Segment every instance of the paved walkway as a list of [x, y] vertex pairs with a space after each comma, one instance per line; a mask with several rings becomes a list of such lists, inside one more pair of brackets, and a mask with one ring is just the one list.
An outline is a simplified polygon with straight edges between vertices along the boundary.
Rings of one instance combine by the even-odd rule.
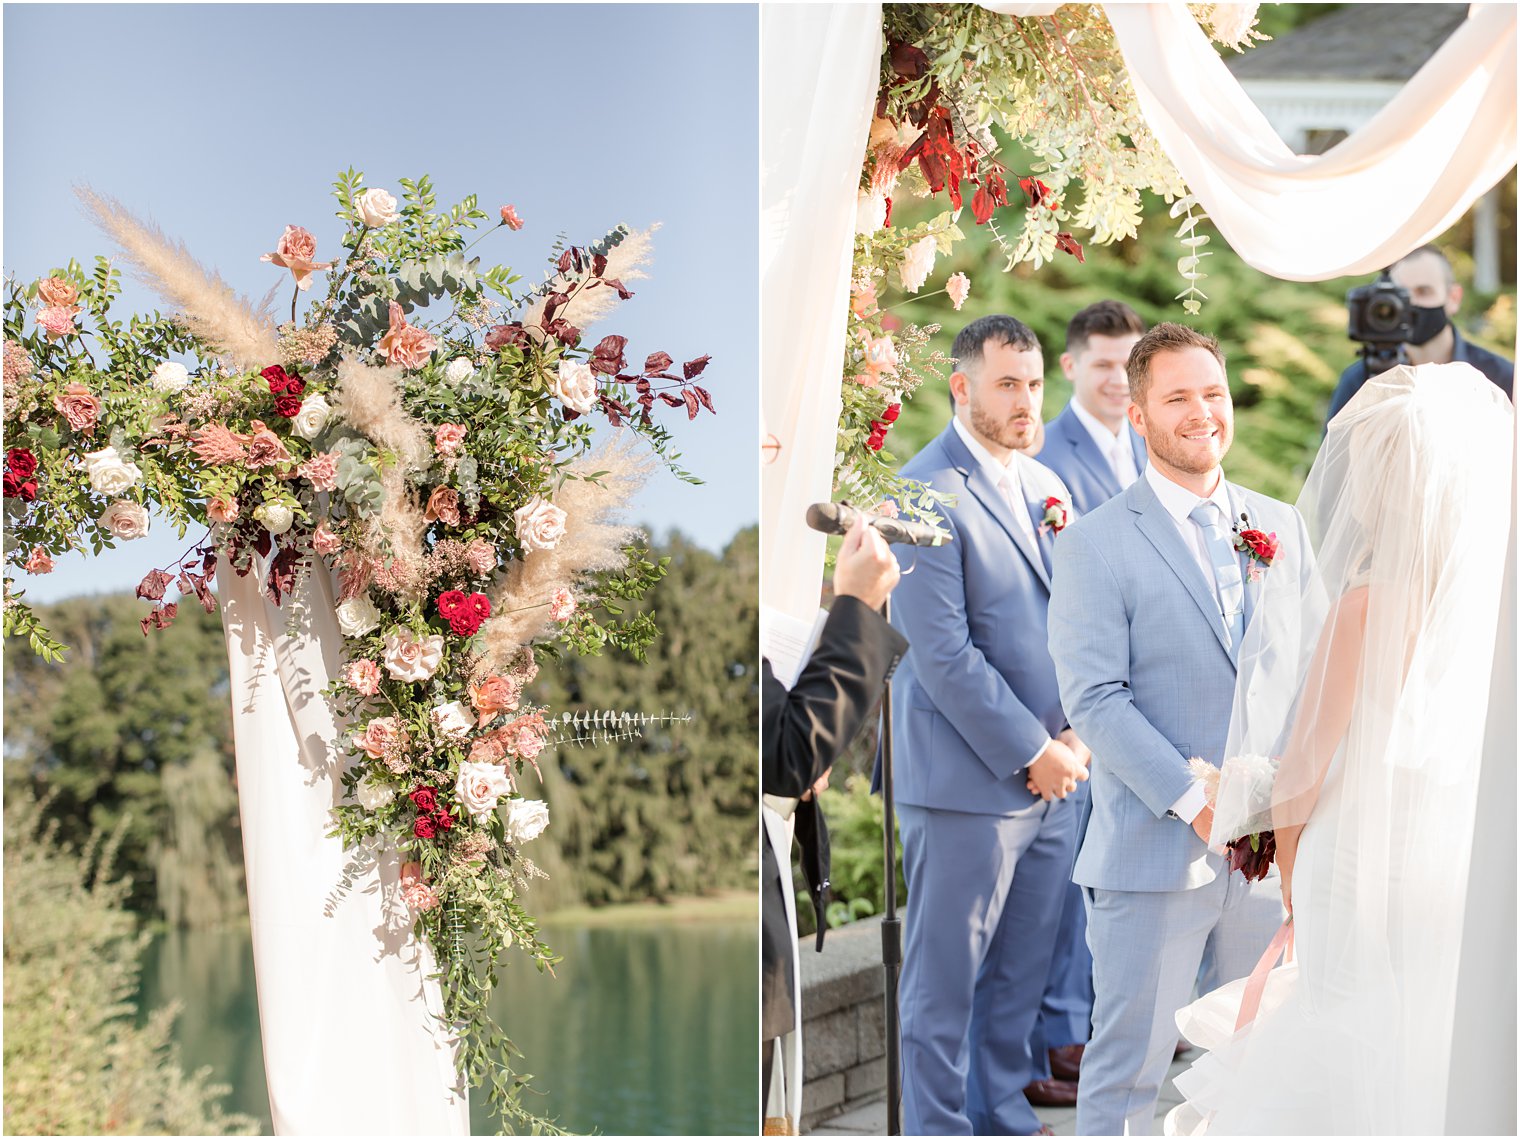
[[[829, 1119], [810, 1134], [821, 1136], [884, 1136], [886, 1132], [886, 1102], [884, 1098], [849, 1113]], [[1159, 1098], [1154, 1134], [1159, 1136], [1162, 1132], [1162, 1120], [1168, 1111], [1182, 1100], [1172, 1084], [1172, 1078], [1200, 1054], [1195, 1049], [1173, 1063]], [[1037, 1108], [1036, 1113], [1043, 1122], [1049, 1125], [1056, 1135], [1075, 1135], [1075, 1108]]]

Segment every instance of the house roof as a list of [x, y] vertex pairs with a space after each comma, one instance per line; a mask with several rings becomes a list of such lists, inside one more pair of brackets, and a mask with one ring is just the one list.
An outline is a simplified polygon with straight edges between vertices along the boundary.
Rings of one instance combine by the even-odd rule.
[[1468, 3], [1351, 3], [1321, 18], [1306, 22], [1289, 33], [1227, 59], [1231, 72], [1240, 80], [1338, 80], [1352, 82], [1406, 82], [1468, 16]]

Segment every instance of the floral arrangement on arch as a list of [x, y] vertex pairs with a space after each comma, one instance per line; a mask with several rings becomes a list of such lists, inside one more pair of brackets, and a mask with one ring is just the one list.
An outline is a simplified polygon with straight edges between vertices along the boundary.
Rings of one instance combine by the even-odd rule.
[[[238, 574], [259, 572], [270, 601], [289, 602], [306, 573], [335, 573], [344, 665], [327, 692], [346, 734], [334, 746], [347, 760], [335, 829], [360, 865], [378, 841], [402, 852], [401, 894], [439, 966], [447, 1017], [460, 1035], [461, 1071], [488, 1091], [503, 1125], [547, 1126], [524, 1107], [510, 1042], [486, 1011], [498, 964], [514, 944], [544, 969], [556, 961], [522, 902], [521, 887], [538, 873], [523, 850], [549, 823], [546, 804], [521, 796], [517, 779], [554, 741], [554, 717], [527, 697], [537, 669], [535, 648], [586, 653], [611, 643], [640, 657], [657, 632], [649, 614], [627, 616], [618, 602], [639, 596], [664, 575], [618, 512], [661, 459], [681, 477], [657, 411], [713, 412], [702, 355], [679, 367], [662, 351], [631, 367], [625, 337], [609, 334], [588, 347], [582, 331], [629, 298], [651, 235], [620, 227], [588, 246], [555, 244], [545, 281], [527, 289], [510, 269], [467, 258], [466, 233], [488, 218], [474, 196], [441, 211], [429, 179], [401, 180], [402, 201], [348, 169], [335, 182], [342, 249], [324, 260], [310, 231], [289, 225], [262, 259], [289, 277], [291, 317], [279, 325], [196, 264], [181, 246], [92, 191], [80, 196], [131, 267], [174, 307], [174, 315], [123, 318], [113, 310], [120, 270], [104, 257], [88, 272], [74, 262], [29, 285], [7, 279], [4, 352], [5, 563], [40, 575], [66, 550], [102, 550], [147, 533], [153, 508], [179, 530], [205, 524], [208, 535], [175, 564], [151, 571], [136, 589], [153, 606], [142, 622], [145, 635], [169, 625], [186, 599], [216, 611], [212, 583], [219, 561]], [[63, 653], [6, 575], [4, 627], [53, 660]], [[487, 233], [524, 227], [508, 205]], [[595, 445], [594, 424], [625, 428], [609, 444]]]
[[[1142, 214], [1141, 191], [1150, 190], [1172, 204], [1183, 252], [1178, 264], [1184, 309], [1196, 314], [1206, 297], [1199, 288], [1208, 235], [1196, 231], [1204, 216], [1145, 123], [1114, 34], [1099, 5], [1070, 4], [1047, 16], [1013, 17], [973, 4], [884, 4], [884, 43], [877, 100], [861, 171], [835, 489], [862, 506], [896, 500], [921, 517], [932, 515], [937, 496], [895, 478], [896, 458], [883, 447], [904, 401], [931, 375], [944, 379], [955, 362], [927, 348], [939, 326], [904, 325], [881, 302], [893, 292], [918, 294], [933, 274], [936, 260], [963, 238], [962, 214], [969, 204], [974, 225], [988, 227], [1010, 270], [1025, 261], [1037, 268], [1061, 254], [1085, 261], [1084, 242], [1105, 245], [1136, 235]], [[1193, 4], [1192, 13], [1215, 41], [1239, 51], [1256, 39], [1254, 4]], [[905, 194], [947, 200], [947, 211], [909, 230], [892, 225], [892, 203]], [[942, 288], [959, 311], [973, 287], [964, 273], [955, 273]], [[1003, 157], [1005, 139], [1029, 157], [1027, 169], [1011, 169]]]

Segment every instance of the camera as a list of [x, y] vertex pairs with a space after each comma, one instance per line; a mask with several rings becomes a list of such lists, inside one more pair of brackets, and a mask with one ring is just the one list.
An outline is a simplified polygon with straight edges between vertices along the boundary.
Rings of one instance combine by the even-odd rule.
[[1363, 344], [1362, 354], [1369, 375], [1379, 373], [1407, 360], [1403, 347], [1414, 331], [1416, 314], [1409, 292], [1394, 282], [1387, 268], [1373, 283], [1352, 288], [1347, 294], [1348, 318], [1348, 338]]

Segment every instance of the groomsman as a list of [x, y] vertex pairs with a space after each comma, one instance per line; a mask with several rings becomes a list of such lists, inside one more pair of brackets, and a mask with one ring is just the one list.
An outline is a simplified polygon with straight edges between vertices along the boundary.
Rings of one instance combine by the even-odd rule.
[[[1042, 1128], [1023, 1091], [1033, 1078], [1029, 1040], [1046, 979], [1074, 848], [1077, 816], [1067, 797], [1086, 779], [1087, 752], [1065, 720], [1046, 639], [1051, 557], [1069, 513], [1069, 495], [1057, 476], [1022, 454], [1040, 423], [1044, 373], [1041, 349], [1031, 329], [1009, 316], [987, 316], [966, 327], [954, 341], [953, 417], [946, 429], [903, 469], [902, 475], [956, 497], [941, 513], [954, 541], [933, 549], [898, 548], [903, 569], [892, 617], [911, 645], [896, 676], [893, 705], [899, 809], [908, 892], [905, 961], [900, 985], [904, 1132], [917, 1135], [1038, 1134]], [[1066, 1103], [1075, 1102], [1075, 1087], [1067, 1084]]]
[[1093, 1035], [1082, 1060], [1076, 1131], [1085, 1135], [1149, 1134], [1177, 1037], [1175, 1015], [1195, 985], [1205, 992], [1251, 971], [1283, 917], [1277, 872], [1252, 885], [1207, 846], [1213, 814], [1189, 768], [1188, 757], [1223, 762], [1239, 657], [1262, 586], [1258, 575], [1294, 572], [1287, 567], [1253, 566], [1233, 546], [1232, 524], [1276, 533], [1284, 549], [1310, 550], [1306, 527], [1292, 507], [1225, 481], [1220, 465], [1233, 436], [1233, 413], [1223, 355], [1214, 339], [1182, 325], [1163, 323], [1146, 332], [1129, 355], [1130, 421], [1146, 439], [1150, 462], [1131, 487], [1070, 526], [1056, 545], [1048, 630], [1064, 708], [1092, 751], [1091, 812], [1082, 833], [1073, 877], [1084, 889], [1094, 966]]
[[[1071, 491], [1077, 515], [1085, 515], [1133, 483], [1145, 466], [1145, 442], [1127, 420], [1130, 397], [1126, 368], [1129, 353], [1146, 329], [1143, 321], [1130, 306], [1109, 298], [1085, 307], [1070, 318], [1060, 365], [1074, 392], [1066, 408], [1048, 425], [1039, 461], [1057, 474]], [[1068, 882], [1052, 966], [1031, 1045], [1037, 1076], [1078, 1081], [1082, 1054], [1091, 1032], [1092, 998], [1092, 957], [1086, 941], [1085, 910], [1080, 886]], [[1071, 798], [1081, 817], [1088, 811], [1088, 786], [1084, 783]]]

